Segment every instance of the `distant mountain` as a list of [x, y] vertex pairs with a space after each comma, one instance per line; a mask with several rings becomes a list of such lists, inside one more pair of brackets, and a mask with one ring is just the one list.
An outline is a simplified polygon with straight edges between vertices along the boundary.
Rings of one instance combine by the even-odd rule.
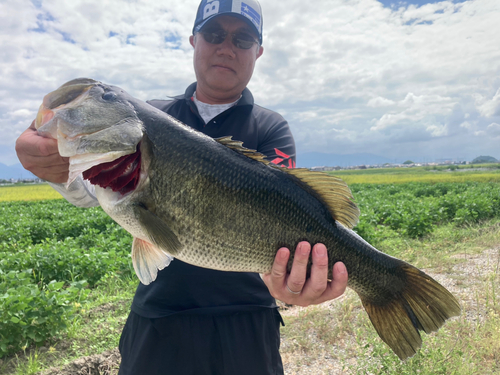
[[360, 165], [379, 165], [387, 163], [394, 163], [395, 160], [376, 155], [365, 153], [349, 154], [348, 155], [313, 152], [297, 154], [297, 167], [310, 168], [318, 166], [331, 166], [329, 167], [337, 166], [344, 167]]
[[481, 156], [474, 158], [472, 162], [473, 164], [488, 163], [498, 163], [499, 161], [493, 157], [489, 156]]
[[0, 179], [6, 179], [4, 180], [13, 179], [35, 179], [36, 177], [30, 172], [24, 169], [20, 163], [10, 166], [0, 163]]

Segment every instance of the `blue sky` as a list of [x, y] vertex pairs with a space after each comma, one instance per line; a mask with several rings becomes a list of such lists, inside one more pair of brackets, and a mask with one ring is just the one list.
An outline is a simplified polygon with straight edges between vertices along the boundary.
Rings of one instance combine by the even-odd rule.
[[[278, 111], [288, 120], [296, 140], [299, 162], [301, 153], [314, 151], [343, 154], [366, 152], [394, 159], [423, 159], [458, 158], [470, 160], [479, 155], [500, 156], [500, 0], [437, 1], [317, 0], [313, 4], [297, 0], [285, 1], [261, 0], [264, 13], [264, 53], [257, 63], [250, 87], [258, 104]], [[75, 77], [88, 77], [119, 86], [140, 99], [163, 98], [181, 93], [195, 79], [192, 66], [192, 48], [188, 41], [198, 4], [198, 0], [152, 2], [144, 0], [72, 0], [1, 0], [0, 5], [0, 129], [0, 162], [9, 165], [17, 163], [14, 147], [15, 140], [34, 118], [44, 95]]]

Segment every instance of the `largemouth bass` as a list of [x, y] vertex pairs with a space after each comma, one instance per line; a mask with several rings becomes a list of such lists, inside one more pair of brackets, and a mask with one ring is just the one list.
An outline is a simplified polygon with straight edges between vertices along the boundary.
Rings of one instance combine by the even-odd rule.
[[80, 173], [94, 185], [100, 205], [116, 222], [133, 235], [132, 258], [135, 271], [143, 284], [154, 282], [158, 271], [167, 266], [174, 257], [193, 265], [220, 270], [265, 273], [270, 271], [277, 251], [282, 245], [291, 249], [290, 270], [293, 260], [293, 252], [300, 240], [325, 244], [328, 250], [330, 274], [334, 263], [341, 260], [346, 265], [349, 276], [348, 286], [356, 291], [378, 334], [402, 360], [415, 354], [422, 342], [419, 331], [429, 333], [438, 329], [449, 318], [460, 314], [460, 306], [452, 294], [429, 276], [407, 263], [378, 251], [352, 230], [358, 221], [359, 212], [348, 187], [341, 179], [324, 174], [303, 169], [287, 169], [273, 166], [260, 154], [227, 137], [215, 140], [194, 130], [161, 111], [129, 95], [121, 89], [89, 79], [75, 79], [45, 96], [36, 119], [39, 134], [57, 139], [60, 155], [70, 158], [69, 185]]

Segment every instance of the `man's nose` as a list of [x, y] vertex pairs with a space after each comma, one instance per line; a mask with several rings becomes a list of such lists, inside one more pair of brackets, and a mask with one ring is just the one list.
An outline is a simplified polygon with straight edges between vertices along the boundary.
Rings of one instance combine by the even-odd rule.
[[232, 43], [232, 35], [228, 34], [223, 42], [218, 46], [217, 53], [219, 55], [225, 55], [231, 58], [235, 58], [236, 54], [234, 49], [237, 47]]

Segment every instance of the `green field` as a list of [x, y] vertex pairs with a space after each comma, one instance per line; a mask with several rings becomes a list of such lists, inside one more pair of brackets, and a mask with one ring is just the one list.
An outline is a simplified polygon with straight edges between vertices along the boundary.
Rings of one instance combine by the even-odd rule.
[[[316, 366], [320, 374], [500, 374], [500, 186], [498, 169], [445, 171], [420, 168], [339, 171], [334, 172], [349, 182], [361, 212], [360, 224], [354, 229], [372, 244], [387, 253], [410, 262], [450, 282], [464, 309], [462, 316], [447, 323], [437, 334], [425, 335], [423, 349], [407, 362], [401, 362], [377, 336], [355, 293], [349, 292], [338, 301], [302, 309], [284, 307], [283, 313], [286, 325], [282, 330], [282, 353], [286, 374], [302, 374], [302, 369]], [[48, 185], [0, 187], [0, 373], [35, 374], [51, 365], [62, 365], [80, 357], [96, 354], [116, 347], [137, 283], [130, 261], [131, 237], [99, 208], [84, 209], [75, 207], [54, 195]], [[456, 268], [466, 265], [491, 248], [481, 267], [466, 275], [457, 273]]]

